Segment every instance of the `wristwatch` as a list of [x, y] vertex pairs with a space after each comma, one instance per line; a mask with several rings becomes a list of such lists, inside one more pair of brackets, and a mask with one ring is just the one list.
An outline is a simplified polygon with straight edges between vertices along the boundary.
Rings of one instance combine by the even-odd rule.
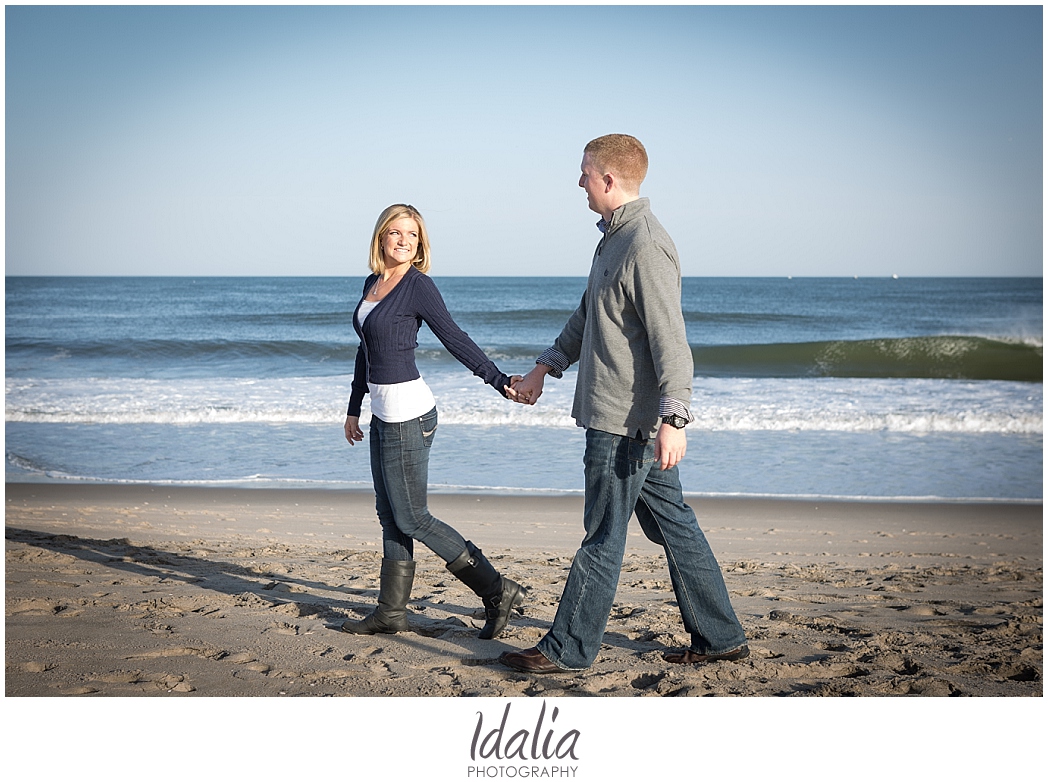
[[688, 418], [675, 414], [661, 417], [662, 422], [670, 425], [677, 429], [683, 429], [689, 422]]

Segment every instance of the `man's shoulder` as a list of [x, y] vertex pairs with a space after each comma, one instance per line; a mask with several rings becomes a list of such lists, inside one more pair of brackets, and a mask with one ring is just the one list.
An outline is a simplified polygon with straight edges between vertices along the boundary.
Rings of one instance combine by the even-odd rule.
[[642, 256], [646, 254], [655, 253], [663, 254], [675, 260], [678, 258], [676, 247], [671, 237], [659, 220], [649, 210], [637, 215], [633, 220], [623, 226], [621, 239], [629, 254], [633, 256]]
[[644, 224], [650, 235], [654, 241], [672, 243], [671, 237], [659, 219], [649, 209], [642, 215]]
[[631, 203], [632, 208], [626, 216], [620, 228], [623, 233], [636, 234], [641, 233], [648, 236], [669, 238], [668, 234], [660, 221], [651, 209], [649, 199], [643, 198]]

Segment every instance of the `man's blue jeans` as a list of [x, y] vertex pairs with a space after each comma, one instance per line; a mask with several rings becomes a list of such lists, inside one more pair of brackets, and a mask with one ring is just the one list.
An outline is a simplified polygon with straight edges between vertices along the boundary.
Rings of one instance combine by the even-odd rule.
[[452, 562], [466, 550], [465, 540], [456, 530], [431, 515], [427, 503], [428, 465], [431, 447], [437, 428], [437, 412], [436, 408], [418, 418], [398, 423], [389, 423], [372, 416], [370, 432], [371, 466], [376, 497], [376, 508], [383, 534], [383, 558], [410, 561], [413, 557], [413, 540], [418, 540], [447, 562]]
[[579, 670], [590, 666], [597, 656], [616, 592], [625, 549], [628, 523], [635, 511], [647, 539], [664, 547], [674, 590], [686, 630], [691, 634], [691, 650], [704, 654], [717, 654], [734, 650], [746, 642], [745, 634], [731, 606], [721, 571], [691, 508], [684, 501], [677, 467], [662, 472], [654, 461], [654, 442], [592, 430], [586, 430], [584, 540], [576, 553], [552, 628], [536, 646], [548, 658], [562, 668]]

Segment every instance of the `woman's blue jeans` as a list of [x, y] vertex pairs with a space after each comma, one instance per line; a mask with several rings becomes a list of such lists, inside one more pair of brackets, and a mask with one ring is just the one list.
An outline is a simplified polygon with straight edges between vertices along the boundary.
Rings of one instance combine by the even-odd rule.
[[437, 428], [437, 412], [436, 408], [418, 418], [398, 423], [388, 423], [373, 416], [370, 429], [371, 466], [376, 497], [376, 507], [383, 534], [383, 557], [394, 560], [411, 560], [413, 556], [413, 541], [418, 540], [447, 562], [452, 562], [466, 550], [465, 540], [456, 530], [431, 515], [427, 505], [428, 465], [430, 452]]
[[654, 442], [592, 430], [586, 430], [584, 539], [574, 559], [552, 628], [538, 644], [539, 650], [559, 667], [578, 670], [591, 666], [598, 653], [616, 592], [625, 549], [628, 523], [635, 512], [647, 539], [664, 547], [673, 587], [685, 628], [691, 635], [691, 650], [705, 655], [732, 651], [745, 643], [745, 635], [731, 605], [718, 562], [683, 495], [677, 468], [661, 471], [654, 460]]

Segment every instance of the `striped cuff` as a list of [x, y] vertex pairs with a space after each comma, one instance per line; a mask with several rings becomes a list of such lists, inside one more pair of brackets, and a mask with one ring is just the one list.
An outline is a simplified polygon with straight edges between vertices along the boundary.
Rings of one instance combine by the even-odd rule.
[[677, 399], [667, 396], [663, 396], [660, 400], [660, 404], [659, 415], [660, 419], [666, 416], [677, 415], [687, 419], [689, 423], [694, 422], [695, 418], [691, 414], [688, 405]]
[[536, 364], [542, 364], [550, 368], [549, 374], [556, 378], [561, 378], [563, 374], [569, 367], [571, 362], [566, 356], [554, 347], [550, 347], [543, 352], [536, 360]]

